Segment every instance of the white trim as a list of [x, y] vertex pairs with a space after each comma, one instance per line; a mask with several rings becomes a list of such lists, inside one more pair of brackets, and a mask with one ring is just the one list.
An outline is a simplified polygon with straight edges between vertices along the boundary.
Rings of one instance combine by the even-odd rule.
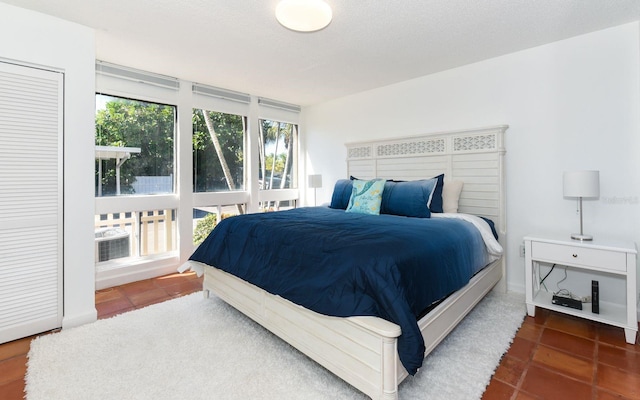
[[280, 109], [287, 111], [296, 113], [300, 113], [301, 107], [298, 105], [287, 103], [280, 101], [266, 98], [258, 97], [258, 105], [262, 106]]
[[162, 255], [159, 257], [148, 256], [135, 261], [130, 261], [126, 262], [126, 268], [115, 268], [97, 271], [96, 274], [96, 290], [100, 290], [106, 288], [116, 286], [169, 274], [175, 273], [175, 267], [179, 262], [179, 258], [175, 252]]
[[75, 314], [71, 316], [65, 315], [62, 320], [62, 328], [64, 329], [71, 328], [94, 322], [96, 321], [98, 316], [97, 311], [94, 307], [93, 309], [89, 311], [82, 314]]
[[226, 89], [219, 88], [202, 84], [196, 83], [192, 83], [192, 90], [194, 94], [199, 95], [208, 96], [216, 98], [248, 104], [251, 100], [251, 95], [243, 93]]
[[95, 213], [100, 214], [154, 210], [173, 209], [177, 208], [180, 204], [180, 198], [175, 194], [169, 194], [167, 195], [145, 195], [117, 196], [99, 197], [95, 198]]
[[275, 100], [258, 97], [257, 99], [258, 111], [258, 115], [260, 119], [271, 120], [299, 125], [301, 107], [297, 105], [287, 103]]
[[215, 205], [220, 205], [247, 204], [250, 200], [250, 194], [246, 191], [228, 191], [224, 192], [201, 192], [193, 193], [193, 207], [201, 207]]
[[180, 84], [178, 79], [167, 76], [118, 65], [96, 60], [96, 72], [97, 76], [110, 76], [119, 79], [127, 80], [138, 83], [175, 90], [179, 90]]
[[297, 200], [299, 197], [299, 189], [271, 189], [269, 190], [259, 190], [257, 198], [259, 202], [274, 201], [278, 201]]
[[[178, 93], [180, 89], [180, 81], [175, 78], [168, 77], [127, 67], [96, 61], [95, 84], [95, 88], [96, 92], [105, 95], [158, 103], [176, 106], [178, 102]], [[104, 72], [105, 68], [108, 72]]]
[[247, 94], [195, 83], [192, 86], [192, 108], [216, 112], [220, 112], [237, 115], [246, 116], [249, 114], [249, 106], [252, 98]]

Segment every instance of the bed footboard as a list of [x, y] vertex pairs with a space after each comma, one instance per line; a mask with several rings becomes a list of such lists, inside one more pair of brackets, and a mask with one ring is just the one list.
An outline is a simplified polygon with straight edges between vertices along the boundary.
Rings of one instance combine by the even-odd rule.
[[357, 317], [341, 318], [322, 315], [295, 304], [279, 296], [275, 296], [217, 268], [205, 267], [204, 288], [205, 296], [211, 291], [238, 310], [248, 316], [345, 381], [372, 398], [384, 400], [397, 399], [398, 381], [398, 369], [403, 369], [397, 355], [397, 337], [402, 333], [398, 325], [376, 317]]
[[[399, 360], [397, 352], [397, 339], [401, 332], [400, 326], [380, 318], [363, 316], [343, 318], [318, 314], [278, 296], [273, 295], [232, 275], [218, 269], [193, 262], [193, 268], [204, 269], [203, 291], [207, 298], [210, 291], [342, 379], [373, 399], [389, 400], [398, 398], [398, 385], [409, 375]], [[469, 284], [450, 296], [418, 322], [426, 347], [425, 356], [431, 352], [464, 317], [503, 277], [504, 258], [494, 262], [473, 277]]]

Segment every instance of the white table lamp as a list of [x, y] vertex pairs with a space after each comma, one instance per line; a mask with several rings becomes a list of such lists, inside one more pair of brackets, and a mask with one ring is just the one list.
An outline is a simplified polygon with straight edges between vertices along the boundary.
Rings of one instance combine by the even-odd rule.
[[580, 233], [575, 233], [571, 235], [572, 239], [584, 241], [592, 240], [593, 236], [584, 234], [583, 231], [582, 198], [597, 198], [599, 195], [599, 171], [586, 170], [584, 171], [576, 171], [564, 172], [563, 177], [563, 193], [564, 197], [575, 197], [579, 199], [580, 225]]
[[308, 178], [308, 185], [309, 187], [314, 189], [314, 205], [318, 205], [316, 203], [316, 194], [317, 188], [321, 188], [322, 186], [322, 175], [320, 174], [315, 174], [313, 175], [309, 175]]

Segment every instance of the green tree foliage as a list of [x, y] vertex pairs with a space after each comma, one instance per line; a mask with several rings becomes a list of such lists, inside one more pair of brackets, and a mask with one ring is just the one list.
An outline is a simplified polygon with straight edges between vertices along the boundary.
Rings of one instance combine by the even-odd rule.
[[202, 218], [198, 221], [194, 230], [193, 241], [196, 246], [203, 242], [209, 234], [215, 227], [217, 223], [217, 218], [216, 214], [211, 213]]
[[217, 138], [221, 146], [222, 153], [237, 189], [243, 189], [244, 179], [244, 117], [237, 115], [195, 109], [192, 117], [193, 129], [193, 139], [194, 192], [200, 192], [222, 190], [229, 190], [224, 174], [220, 160], [217, 154], [204, 118], [203, 112], [207, 112], [213, 124]]
[[[276, 176], [282, 176], [285, 167], [286, 161], [286, 157], [287, 157], [286, 153], [281, 153], [277, 155], [275, 162], [275, 167], [274, 171]], [[273, 164], [273, 158], [275, 154], [271, 153], [266, 156], [266, 161], [265, 163], [267, 167], [267, 179], [271, 173]]]
[[[260, 120], [261, 126], [262, 139], [265, 149], [264, 159], [260, 160], [261, 180], [263, 175], [268, 183], [266, 186], [273, 189], [293, 187], [291, 183], [291, 159], [293, 147], [294, 125], [289, 123], [267, 120]], [[273, 185], [269, 184], [273, 179]]]
[[[136, 176], [168, 176], [174, 173], [174, 147], [176, 108], [172, 106], [134, 100], [98, 95], [106, 106], [96, 112], [96, 145], [107, 146], [140, 147], [141, 151], [122, 164], [120, 173], [121, 181], [121, 194], [134, 193], [133, 184]], [[224, 175], [222, 164], [226, 164], [237, 189], [244, 190], [244, 148], [245, 116], [198, 110], [192, 113], [193, 134], [192, 138], [193, 144], [194, 191], [199, 192], [231, 189]], [[270, 120], [261, 120], [260, 180], [266, 180], [268, 188], [292, 188], [291, 179], [293, 140], [296, 135], [294, 125]], [[102, 195], [112, 195], [116, 193], [115, 160], [102, 160]], [[225, 163], [221, 162], [216, 151], [206, 124], [203, 112], [207, 113], [212, 123]], [[98, 184], [98, 166], [96, 160], [96, 195]]]
[[[134, 193], [133, 184], [136, 176], [168, 176], [174, 174], [175, 107], [166, 105], [118, 98], [106, 97], [105, 107], [96, 112], [96, 146], [113, 146], [136, 147], [141, 148], [141, 153], [135, 154], [122, 165], [120, 174], [121, 180], [121, 193]], [[103, 160], [102, 195], [112, 195], [116, 194], [115, 159]], [[98, 167], [96, 159], [96, 194], [97, 196]]]

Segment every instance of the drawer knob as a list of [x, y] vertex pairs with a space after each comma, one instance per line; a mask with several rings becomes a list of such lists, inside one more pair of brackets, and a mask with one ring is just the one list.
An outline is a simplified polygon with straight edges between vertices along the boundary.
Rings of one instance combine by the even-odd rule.
[[573, 258], [577, 258], [578, 256], [578, 255], [574, 253], [573, 255], [572, 253]]

